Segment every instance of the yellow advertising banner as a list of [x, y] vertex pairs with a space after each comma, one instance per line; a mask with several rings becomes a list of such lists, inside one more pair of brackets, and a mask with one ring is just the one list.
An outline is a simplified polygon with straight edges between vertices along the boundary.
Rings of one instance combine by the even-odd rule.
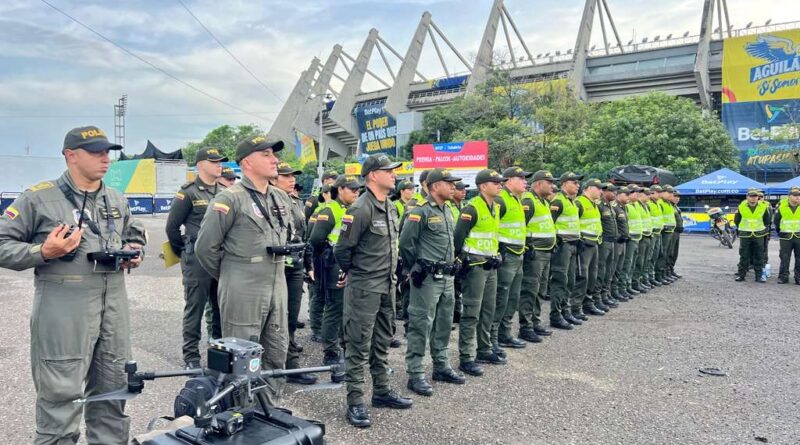
[[723, 103], [728, 103], [795, 99], [800, 97], [800, 28], [763, 34], [724, 39], [722, 72], [723, 80]]
[[315, 146], [315, 142], [313, 138], [299, 131], [296, 131], [296, 154], [302, 166], [310, 162], [316, 162], [317, 160]]
[[[402, 162], [401, 166], [394, 170], [395, 174], [399, 176], [413, 176], [414, 170], [413, 166], [413, 162], [409, 161], [405, 162]], [[345, 175], [360, 175], [362, 165], [358, 163], [346, 163], [345, 166]]]

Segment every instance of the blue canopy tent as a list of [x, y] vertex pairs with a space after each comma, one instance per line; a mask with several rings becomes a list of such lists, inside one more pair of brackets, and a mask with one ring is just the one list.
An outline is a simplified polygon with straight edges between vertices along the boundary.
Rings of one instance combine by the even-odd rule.
[[701, 204], [707, 204], [714, 207], [728, 208], [738, 204], [739, 196], [744, 196], [750, 188], [765, 189], [765, 185], [726, 168], [724, 168], [675, 187], [683, 196], [691, 196], [690, 202], [694, 201], [690, 208], [683, 208], [684, 229], [688, 232], [706, 232], [710, 231], [709, 218]]
[[768, 187], [767, 192], [770, 195], [788, 195], [788, 190], [792, 187], [800, 187], [800, 176], [795, 177], [782, 183], [772, 185]]

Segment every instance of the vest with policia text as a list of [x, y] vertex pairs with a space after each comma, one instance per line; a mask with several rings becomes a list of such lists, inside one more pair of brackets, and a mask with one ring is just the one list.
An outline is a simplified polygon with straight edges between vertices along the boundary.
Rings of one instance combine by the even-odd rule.
[[536, 250], [550, 250], [556, 245], [556, 228], [548, 204], [530, 192], [526, 192], [524, 196], [532, 201], [534, 206], [534, 211], [532, 216], [527, 223], [526, 230], [526, 234], [528, 241], [528, 245], [533, 247]]
[[405, 205], [401, 199], [394, 200], [394, 204], [397, 210], [399, 219], [402, 219], [404, 213], [405, 207]]
[[648, 237], [652, 236], [652, 229], [653, 225], [651, 216], [647, 205], [640, 204], [642, 203], [637, 201], [636, 205], [638, 208], [640, 216], [641, 214], [642, 226], [642, 234], [644, 237]]
[[524, 250], [526, 230], [525, 229], [525, 214], [520, 200], [504, 188], [497, 197], [504, 203], [506, 211], [500, 220], [498, 234], [498, 241], [512, 248], [508, 249], [517, 254], [522, 254]]
[[578, 209], [572, 200], [562, 193], [558, 193], [555, 197], [553, 201], [557, 201], [561, 203], [562, 207], [562, 212], [556, 219], [555, 224], [557, 235], [561, 237], [564, 241], [576, 241], [580, 239], [581, 229]]
[[582, 195], [576, 199], [581, 203], [583, 211], [579, 218], [580, 224], [580, 235], [582, 239], [585, 239], [600, 243], [602, 234], [602, 226], [601, 215], [597, 205], [588, 198]]
[[637, 241], [641, 240], [643, 231], [643, 217], [637, 202], [635, 202], [626, 204], [626, 206], [628, 217], [628, 233], [631, 240]]
[[659, 199], [657, 203], [660, 208], [662, 212], [662, 216], [663, 232], [668, 233], [673, 233], [676, 227], [675, 212], [672, 204], [663, 199]]
[[766, 236], [767, 229], [763, 221], [764, 214], [767, 212], [768, 205], [763, 203], [758, 203], [753, 211], [749, 206], [746, 200], [739, 204], [738, 212], [741, 216], [741, 220], [738, 229], [740, 238], [762, 237]]
[[331, 245], [335, 245], [338, 241], [342, 226], [342, 218], [346, 212], [346, 208], [341, 205], [338, 200], [333, 200], [325, 206], [330, 209], [334, 217], [334, 226], [327, 238]]
[[468, 253], [488, 257], [493, 257], [497, 255], [499, 250], [498, 233], [500, 223], [499, 212], [499, 204], [493, 203], [493, 214], [489, 209], [483, 197], [479, 195], [471, 199], [468, 203], [476, 209], [477, 217], [477, 221], [470, 231], [464, 242], [463, 250]]
[[656, 202], [648, 201], [647, 206], [650, 214], [652, 231], [653, 234], [660, 234], [664, 226], [663, 221], [663, 217], [661, 208]]
[[793, 211], [791, 207], [790, 208], [788, 200], [782, 200], [779, 206], [778, 211], [781, 216], [779, 231], [779, 238], [783, 240], [790, 240], [793, 238], [800, 238], [800, 206], [795, 207]]

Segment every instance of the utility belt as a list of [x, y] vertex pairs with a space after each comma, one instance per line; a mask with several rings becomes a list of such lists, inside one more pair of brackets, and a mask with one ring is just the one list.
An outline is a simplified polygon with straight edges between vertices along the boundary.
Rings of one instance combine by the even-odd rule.
[[457, 261], [453, 263], [442, 261], [433, 261], [422, 259], [418, 259], [415, 263], [410, 272], [411, 282], [415, 287], [420, 288], [424, 280], [430, 275], [435, 280], [442, 280], [446, 276], [454, 276], [460, 272], [462, 265]]
[[618, 238], [619, 237], [611, 236], [605, 236], [605, 235], [601, 238], [603, 242], [616, 242]]
[[779, 232], [779, 239], [786, 240], [790, 240], [793, 238], [800, 238], [800, 232]]

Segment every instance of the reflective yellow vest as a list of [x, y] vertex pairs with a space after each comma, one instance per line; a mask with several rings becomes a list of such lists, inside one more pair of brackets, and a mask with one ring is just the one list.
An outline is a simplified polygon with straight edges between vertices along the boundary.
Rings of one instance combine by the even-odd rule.
[[662, 211], [659, 205], [656, 202], [650, 201], [646, 204], [649, 210], [651, 221], [651, 225], [653, 234], [660, 234], [663, 228], [663, 216]]
[[642, 202], [637, 202], [636, 205], [638, 208], [640, 216], [641, 214], [642, 226], [642, 235], [649, 238], [652, 234], [652, 227], [653, 227], [650, 213], [647, 206], [640, 203]]
[[500, 192], [498, 198], [504, 202], [506, 210], [500, 221], [498, 233], [498, 241], [517, 248], [512, 251], [519, 254], [523, 253], [525, 241], [525, 214], [520, 200], [505, 189]]
[[599, 209], [595, 203], [585, 196], [581, 196], [576, 199], [582, 204], [583, 211], [580, 217], [580, 232], [581, 238], [590, 240], [601, 243], [602, 229], [601, 215]]
[[675, 212], [672, 204], [660, 198], [657, 202], [662, 212], [663, 231], [669, 233], [673, 233], [676, 226]]
[[394, 204], [398, 212], [398, 215], [399, 219], [402, 219], [404, 213], [405, 207], [405, 205], [401, 199], [394, 200]]
[[638, 207], [635, 202], [626, 204], [626, 206], [628, 217], [628, 224], [629, 236], [632, 240], [637, 241], [641, 240], [643, 231], [643, 218], [639, 207]]
[[793, 211], [788, 203], [788, 199], [780, 202], [778, 211], [780, 212], [781, 218], [779, 230], [779, 238], [785, 240], [789, 240], [793, 238], [800, 238], [800, 206], [795, 207]]
[[555, 223], [557, 234], [566, 241], [574, 241], [580, 239], [580, 224], [578, 208], [577, 207], [572, 200], [562, 193], [558, 193], [552, 202], [560, 202], [562, 206], [562, 211], [556, 220]]
[[760, 203], [756, 205], [755, 210], [751, 210], [746, 200], [741, 203], [740, 204], [738, 209], [741, 216], [741, 220], [738, 229], [741, 238], [761, 237], [766, 236], [766, 227], [763, 221], [763, 217], [769, 205]]
[[535, 250], [550, 250], [556, 245], [556, 229], [549, 206], [546, 202], [537, 197], [530, 192], [526, 192], [524, 196], [532, 201], [534, 206], [534, 212], [527, 224], [526, 231], [527, 238], [531, 239], [530, 244], [532, 244]]
[[468, 202], [476, 209], [477, 215], [477, 220], [464, 242], [464, 251], [471, 254], [480, 255], [488, 257], [492, 257], [497, 255], [499, 250], [498, 233], [500, 221], [498, 204], [492, 203], [494, 209], [491, 213], [482, 195], [477, 195]]
[[453, 220], [457, 222], [460, 212], [460, 211], [456, 205], [453, 202], [448, 200], [449, 201], [445, 201], [445, 205], [449, 208], [453, 216]]
[[330, 233], [328, 234], [327, 238], [329, 242], [334, 246], [338, 241], [342, 225], [342, 217], [346, 212], [346, 208], [337, 200], [333, 200], [325, 206], [330, 209], [334, 217], [334, 226]]

